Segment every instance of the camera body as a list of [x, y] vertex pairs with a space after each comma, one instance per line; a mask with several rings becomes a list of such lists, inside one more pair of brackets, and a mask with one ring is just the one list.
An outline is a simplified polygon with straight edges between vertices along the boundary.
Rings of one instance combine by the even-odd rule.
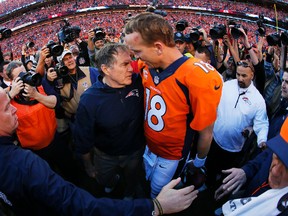
[[188, 28], [188, 21], [184, 19], [179, 20], [176, 24], [176, 30], [180, 32], [184, 31], [187, 26]]
[[33, 48], [35, 45], [36, 44], [32, 41], [31, 41], [27, 43], [26, 46], [28, 48]]
[[199, 29], [201, 29], [201, 26], [196, 26], [198, 27], [193, 27], [190, 33], [190, 37], [192, 41], [198, 41], [200, 38], [200, 36], [203, 36], [203, 32], [200, 32]]
[[237, 39], [241, 37], [242, 36], [243, 36], [242, 30], [241, 32], [239, 29], [241, 27], [243, 27], [239, 24], [235, 24], [232, 28], [231, 26], [231, 34], [234, 39]]
[[65, 22], [65, 26], [63, 26], [61, 30], [58, 33], [58, 38], [60, 42], [69, 43], [73, 41], [77, 38], [79, 38], [79, 35], [81, 31], [81, 28], [78, 26], [70, 26], [70, 25], [66, 20]]
[[47, 48], [49, 49], [50, 55], [45, 56], [47, 57], [47, 58], [52, 56], [55, 57], [60, 56], [62, 53], [64, 49], [64, 47], [63, 46], [58, 44], [52, 40], [50, 40], [46, 45]]
[[68, 76], [69, 72], [69, 71], [68, 67], [59, 63], [57, 63], [54, 69], [56, 71], [58, 79], [59, 78], [64, 78]]
[[21, 73], [17, 76], [24, 82], [22, 83], [26, 83], [31, 86], [37, 87], [41, 85], [42, 81], [42, 76], [38, 73], [32, 74], [28, 72], [19, 72]]
[[288, 44], [288, 31], [283, 32], [281, 33], [281, 37], [280, 37], [283, 44], [283, 45], [287, 46]]
[[0, 27], [0, 33], [2, 36], [0, 39], [0, 40], [5, 39], [11, 37], [12, 33], [11, 29], [9, 29], [5, 27]]
[[157, 7], [149, 5], [146, 9], [146, 12], [149, 12], [157, 14], [162, 16], [165, 17], [167, 16], [167, 12], [165, 11], [159, 10], [155, 8]]
[[103, 28], [98, 27], [93, 30], [95, 34], [94, 38], [96, 39], [94, 40], [104, 40], [106, 35], [106, 34], [103, 29]]
[[269, 34], [266, 38], [267, 42], [269, 46], [277, 46], [275, 45], [281, 46], [281, 37], [279, 33], [275, 32], [276, 33]]
[[264, 16], [265, 15], [261, 14], [260, 13], [259, 18], [256, 22], [257, 26], [258, 26], [257, 33], [258, 31], [259, 35], [263, 37], [263, 35], [264, 37], [266, 33], [266, 29], [264, 23], [265, 19], [264, 21]]
[[223, 36], [227, 34], [226, 30], [226, 26], [224, 24], [220, 24], [216, 23], [210, 30], [209, 33], [212, 39], [214, 40], [223, 38]]

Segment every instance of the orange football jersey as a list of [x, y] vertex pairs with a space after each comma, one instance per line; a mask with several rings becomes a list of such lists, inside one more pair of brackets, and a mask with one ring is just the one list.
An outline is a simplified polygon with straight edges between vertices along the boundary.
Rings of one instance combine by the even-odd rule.
[[200, 131], [210, 125], [215, 121], [217, 113], [217, 108], [220, 100], [222, 88], [222, 79], [220, 74], [209, 64], [194, 58], [188, 58], [184, 56], [177, 60], [163, 71], [160, 72], [155, 69], [148, 68], [143, 62], [139, 61], [139, 67], [144, 88], [145, 121], [144, 126], [148, 146], [152, 152], [166, 159], [180, 159], [182, 156], [182, 150], [185, 143], [192, 144], [193, 135], [193, 130]]

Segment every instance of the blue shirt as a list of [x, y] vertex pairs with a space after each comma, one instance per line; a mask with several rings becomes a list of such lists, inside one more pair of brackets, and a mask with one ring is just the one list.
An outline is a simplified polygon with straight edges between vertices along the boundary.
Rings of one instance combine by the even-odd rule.
[[29, 150], [25, 150], [14, 145], [11, 137], [0, 137], [0, 191], [4, 193], [12, 204], [13, 209], [17, 215], [37, 215], [41, 216], [48, 215], [70, 215], [68, 216], [81, 215], [87, 216], [91, 215], [96, 216], [109, 215], [126, 216], [133, 215], [138, 216], [151, 215], [153, 208], [152, 200], [146, 199], [138, 199], [130, 201], [120, 200], [114, 200], [106, 198], [95, 198], [87, 192], [64, 180], [58, 175], [52, 171], [47, 163]]

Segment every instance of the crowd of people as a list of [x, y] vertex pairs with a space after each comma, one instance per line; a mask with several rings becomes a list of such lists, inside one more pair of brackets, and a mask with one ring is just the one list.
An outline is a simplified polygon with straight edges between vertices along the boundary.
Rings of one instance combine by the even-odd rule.
[[[266, 16], [272, 19], [275, 18], [274, 11], [269, 8], [258, 6], [252, 3], [233, 1], [235, 2], [221, 0], [213, 1], [210, 0], [205, 2], [197, 0], [189, 1], [166, 1], [158, 1], [158, 5], [169, 5], [203, 7], [208, 9], [219, 10], [228, 10], [238, 12], [240, 11], [244, 13], [257, 14], [262, 13]], [[76, 2], [70, 1], [62, 3], [60, 4], [64, 6], [61, 11], [58, 10], [59, 4], [60, 3], [56, 3], [56, 5], [49, 6], [50, 10], [43, 14], [40, 14], [43, 16], [51, 13], [51, 15], [57, 13], [57, 11], [60, 12], [91, 7], [99, 6], [120, 5], [128, 5], [132, 4], [143, 5], [147, 5], [153, 2], [144, 0], [135, 2], [132, 1], [122, 0], [113, 1], [113, 0], [103, 2], [94, 0], [84, 1], [81, 0]], [[8, 13], [13, 9], [21, 8], [21, 6], [30, 5], [28, 4], [36, 1], [18, 1], [4, 1], [0, 3], [1, 7], [1, 11], [0, 14]], [[280, 8], [278, 8], [278, 19], [284, 20], [286, 16], [284, 11]], [[35, 11], [28, 12], [28, 14], [31, 19], [35, 19], [37, 16], [37, 10]], [[46, 1], [48, 5], [55, 1]], [[43, 2], [39, 0], [35, 2]]]
[[[60, 20], [52, 20], [41, 25], [29, 28], [14, 35], [10, 38], [4, 39], [1, 44], [2, 52], [12, 52], [15, 59], [19, 59], [21, 55], [21, 47], [28, 42], [33, 41], [38, 48], [44, 43], [46, 43], [50, 40], [58, 41], [57, 34], [61, 29], [60, 25], [64, 23]], [[83, 40], [87, 39], [89, 30], [98, 27], [102, 27], [107, 34], [112, 33], [116, 38], [120, 38], [124, 21], [128, 16], [126, 11], [118, 11], [116, 12], [107, 12], [92, 14], [83, 14], [79, 16], [69, 18], [69, 23], [73, 26], [78, 26], [82, 29], [80, 35]], [[188, 21], [188, 24], [191, 28], [199, 26], [203, 27], [208, 33], [215, 22], [225, 24], [227, 20], [224, 18], [213, 16], [198, 15], [198, 14], [186, 12], [174, 12], [170, 11], [166, 17], [170, 24], [174, 27], [178, 21], [184, 18]], [[250, 23], [242, 21], [237, 21], [237, 23], [242, 24], [245, 28], [249, 29], [248, 35], [252, 43], [256, 43], [256, 37], [255, 32], [258, 28], [255, 22]], [[275, 32], [275, 30], [267, 26], [267, 35]], [[137, 11], [132, 11], [132, 15], [137, 13]], [[41, 41], [42, 44], [37, 43]]]
[[181, 215], [256, 215], [285, 215], [288, 211], [285, 201], [288, 193], [288, 83], [287, 54], [288, 32], [270, 35], [276, 31], [270, 28], [259, 29], [255, 22], [247, 22], [213, 16], [205, 16], [187, 12], [171, 11], [166, 18], [154, 13], [138, 11], [107, 12], [74, 16], [69, 19], [69, 31], [64, 31], [64, 20], [52, 21], [28, 30], [1, 41], [0, 66], [0, 114], [2, 121], [0, 125], [0, 158], [1, 162], [0, 211], [23, 215], [158, 215], [174, 213]]

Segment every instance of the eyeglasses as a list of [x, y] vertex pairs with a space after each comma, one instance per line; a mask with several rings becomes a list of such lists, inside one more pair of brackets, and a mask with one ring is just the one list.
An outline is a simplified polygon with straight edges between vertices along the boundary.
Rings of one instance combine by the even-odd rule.
[[244, 61], [238, 61], [237, 64], [237, 66], [241, 66], [246, 68], [250, 67], [248, 68], [252, 68], [251, 69], [254, 73], [254, 67], [252, 66], [248, 63]]

